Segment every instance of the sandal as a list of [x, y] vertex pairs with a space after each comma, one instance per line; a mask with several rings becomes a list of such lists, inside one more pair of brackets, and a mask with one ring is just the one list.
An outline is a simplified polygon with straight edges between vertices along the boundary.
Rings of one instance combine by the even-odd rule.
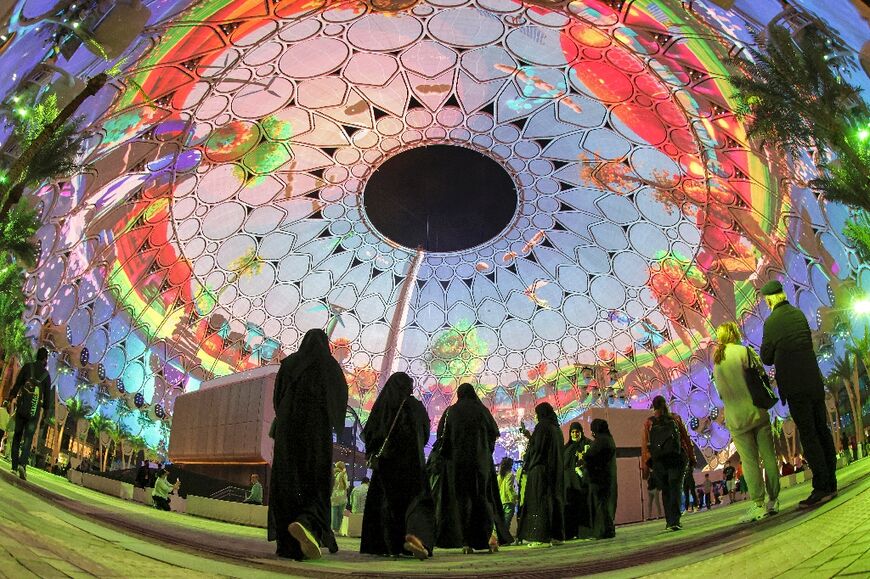
[[408, 534], [405, 538], [404, 549], [412, 554], [416, 558], [421, 561], [428, 559], [428, 552], [420, 539], [414, 535]]

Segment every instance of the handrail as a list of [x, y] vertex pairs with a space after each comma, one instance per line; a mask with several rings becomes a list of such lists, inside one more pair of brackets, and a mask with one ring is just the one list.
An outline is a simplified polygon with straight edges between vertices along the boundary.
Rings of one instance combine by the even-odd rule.
[[244, 500], [247, 494], [245, 489], [234, 486], [228, 486], [210, 495], [209, 498], [219, 500], [226, 500], [238, 502]]

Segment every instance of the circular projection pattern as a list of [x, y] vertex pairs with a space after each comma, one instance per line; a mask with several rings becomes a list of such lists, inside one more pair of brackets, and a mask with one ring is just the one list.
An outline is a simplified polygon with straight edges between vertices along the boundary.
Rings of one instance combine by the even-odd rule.
[[482, 154], [467, 148], [443, 145], [430, 145], [401, 152], [380, 165], [368, 180], [363, 196], [365, 213], [374, 228], [387, 238], [407, 248], [420, 248], [429, 252], [452, 252], [470, 249], [494, 238], [508, 226], [517, 209], [516, 189], [510, 176], [499, 164]]
[[[89, 171], [36, 192], [43, 214], [40, 260], [27, 283], [29, 331], [69, 351], [57, 361], [69, 369], [64, 388], [154, 443], [167, 438], [175, 395], [197, 389], [202, 381], [276, 362], [294, 349], [307, 329], [325, 326], [350, 386], [351, 405], [364, 420], [387, 374], [398, 369], [409, 373], [434, 422], [452, 401], [458, 383], [471, 381], [504, 430], [503, 446], [512, 453], [513, 427], [540, 402], [549, 401], [566, 422], [597, 405], [647, 407], [653, 394], [666, 393], [683, 418], [698, 417], [695, 439], [707, 452], [721, 449], [727, 438], [709, 420], [721, 406], [710, 379], [710, 346], [716, 324], [738, 319], [750, 343], [758, 345], [762, 329], [755, 288], [774, 276], [813, 320], [857, 266], [830, 223], [843, 223], [845, 212], [770, 172], [766, 157], [749, 148], [744, 128], [735, 114], [725, 63], [736, 48], [709, 9], [687, 12], [681, 1], [524, 3], [516, 0], [325, 3], [200, 0], [166, 18], [157, 2], [149, 39], [123, 61], [126, 70], [82, 109], [93, 132], [83, 153]], [[400, 201], [387, 201], [385, 211], [405, 210], [398, 231], [386, 231], [369, 201], [395, 164], [421, 154]], [[434, 231], [456, 224], [467, 237], [444, 253], [420, 235], [434, 197], [447, 212]], [[478, 165], [494, 171], [483, 184], [473, 184]], [[447, 163], [432, 150], [463, 157]], [[474, 204], [493, 199], [497, 211]]]

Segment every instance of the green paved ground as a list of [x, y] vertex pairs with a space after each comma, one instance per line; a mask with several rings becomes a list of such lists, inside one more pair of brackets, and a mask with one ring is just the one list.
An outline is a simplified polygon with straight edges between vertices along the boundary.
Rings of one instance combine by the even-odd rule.
[[428, 576], [560, 577], [598, 573], [611, 577], [632, 577], [658, 574], [697, 577], [725, 574], [731, 576], [760, 578], [780, 575], [826, 577], [841, 574], [870, 575], [870, 460], [862, 460], [839, 471], [842, 493], [833, 502], [809, 512], [796, 511], [795, 504], [810, 491], [806, 484], [783, 490], [781, 515], [750, 525], [737, 524], [747, 502], [717, 507], [711, 511], [683, 516], [684, 532], [667, 533], [659, 521], [620, 527], [614, 540], [598, 542], [574, 542], [550, 549], [532, 550], [522, 546], [505, 548], [497, 555], [481, 554], [465, 556], [454, 550], [437, 551], [434, 559], [422, 563], [414, 560], [395, 560], [358, 555], [358, 539], [340, 539], [341, 552], [310, 564], [279, 560], [272, 555], [275, 546], [266, 542], [263, 530], [172, 513], [167, 513], [78, 487], [61, 478], [31, 468], [27, 486], [12, 477], [7, 463], [1, 463], [0, 492], [5, 507], [0, 515], [0, 551], [6, 564], [0, 564], [0, 575], [11, 577], [197, 577], [204, 576], [267, 577], [281, 573], [299, 576]]

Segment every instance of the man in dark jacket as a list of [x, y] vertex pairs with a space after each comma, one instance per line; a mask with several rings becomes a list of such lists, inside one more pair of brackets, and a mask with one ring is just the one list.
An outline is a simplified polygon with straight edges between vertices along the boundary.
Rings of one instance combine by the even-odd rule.
[[813, 490], [810, 496], [798, 504], [803, 508], [829, 501], [837, 495], [836, 468], [836, 453], [833, 438], [828, 426], [823, 378], [819, 369], [808, 322], [801, 310], [789, 304], [780, 282], [771, 280], [760, 289], [772, 312], [765, 322], [761, 350], [761, 359], [766, 364], [775, 366], [777, 384], [782, 401], [787, 404], [798, 431], [805, 456], [813, 471]]
[[7, 400], [17, 399], [15, 414], [15, 425], [11, 451], [12, 470], [18, 472], [19, 477], [26, 480], [26, 467], [29, 459], [33, 437], [38, 425], [40, 406], [43, 411], [43, 428], [54, 421], [54, 393], [51, 387], [51, 380], [47, 367], [48, 351], [44, 348], [39, 348], [35, 362], [25, 364], [20, 371]]

